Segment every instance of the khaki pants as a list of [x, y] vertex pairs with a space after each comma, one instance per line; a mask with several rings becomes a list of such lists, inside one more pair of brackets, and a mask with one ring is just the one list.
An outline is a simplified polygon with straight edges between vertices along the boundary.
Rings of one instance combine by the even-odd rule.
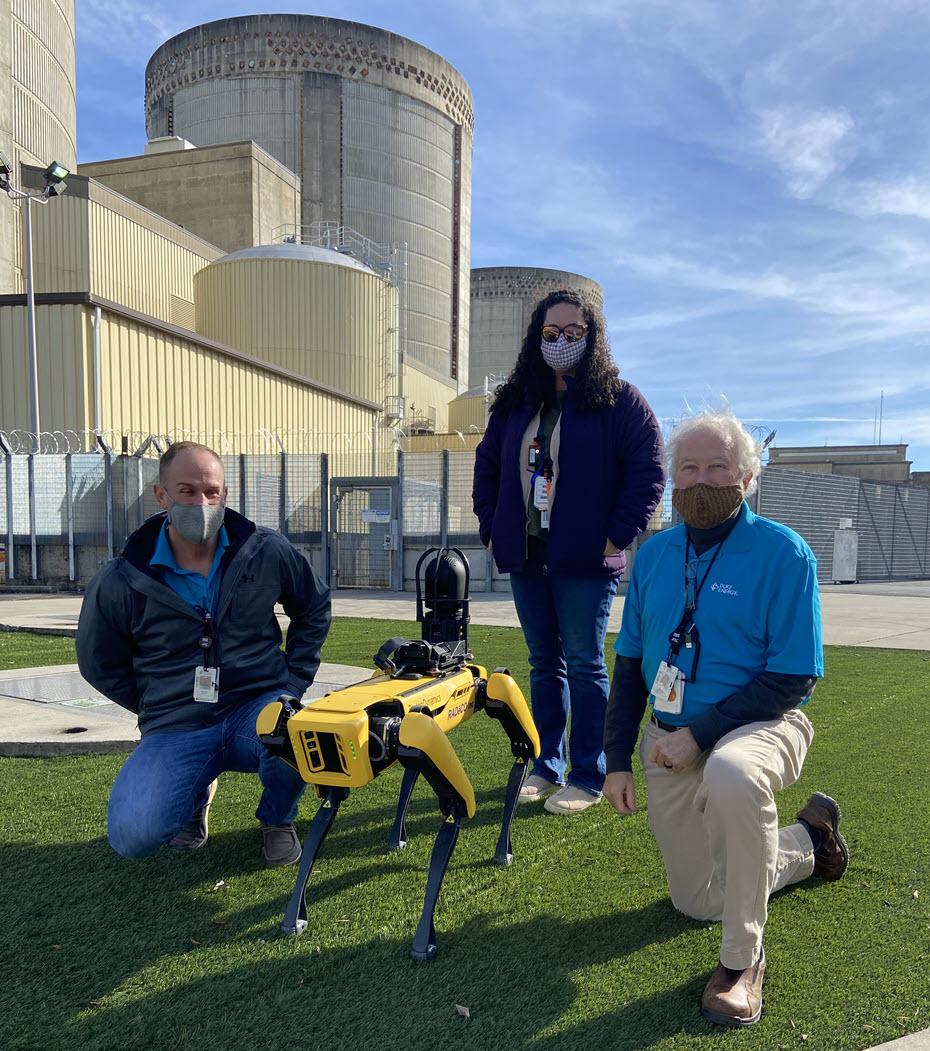
[[814, 863], [812, 842], [804, 826], [796, 823], [779, 830], [774, 794], [797, 780], [814, 733], [810, 722], [800, 710], [792, 709], [779, 719], [748, 724], [728, 734], [686, 771], [674, 772], [647, 761], [651, 744], [667, 732], [648, 722], [639, 747], [648, 789], [648, 820], [665, 862], [672, 902], [679, 911], [698, 920], [722, 921], [721, 963], [737, 970], [753, 965], [760, 953], [769, 897], [775, 891], [811, 876]]

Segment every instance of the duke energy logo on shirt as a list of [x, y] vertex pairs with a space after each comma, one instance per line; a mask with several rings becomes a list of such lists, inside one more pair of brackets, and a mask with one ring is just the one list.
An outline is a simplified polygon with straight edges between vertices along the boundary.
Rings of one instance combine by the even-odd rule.
[[730, 596], [738, 596], [738, 590], [731, 584], [714, 582], [711, 586], [711, 591]]

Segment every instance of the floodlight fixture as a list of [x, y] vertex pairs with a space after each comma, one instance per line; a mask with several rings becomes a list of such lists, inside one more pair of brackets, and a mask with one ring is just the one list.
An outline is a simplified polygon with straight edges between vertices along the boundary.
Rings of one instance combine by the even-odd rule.
[[50, 184], [62, 182], [71, 174], [70, 170], [58, 162], [52, 162], [46, 169], [43, 174], [45, 181]]
[[59, 196], [64, 193], [67, 185], [64, 180], [71, 174], [70, 170], [58, 162], [54, 162], [46, 168], [43, 174], [45, 185], [45, 194], [49, 197]]

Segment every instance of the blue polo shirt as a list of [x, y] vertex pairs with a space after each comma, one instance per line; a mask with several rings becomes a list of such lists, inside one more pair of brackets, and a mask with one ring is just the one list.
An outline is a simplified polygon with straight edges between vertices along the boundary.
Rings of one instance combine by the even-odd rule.
[[[694, 619], [700, 639], [700, 655], [695, 683], [685, 682], [683, 711], [680, 715], [660, 714], [663, 722], [683, 726], [765, 672], [823, 677], [820, 601], [815, 557], [804, 540], [787, 526], [755, 515], [744, 502], [737, 523], [724, 542], [700, 592]], [[668, 658], [668, 639], [681, 620], [684, 608], [686, 529], [682, 524], [655, 535], [638, 550], [624, 604], [622, 626], [614, 648], [619, 655], [640, 659], [647, 689], [653, 684], [660, 662]], [[700, 584], [717, 550], [715, 546], [697, 558], [692, 545], [689, 556], [696, 562], [696, 580]], [[689, 676], [694, 652], [682, 647], [675, 663]]]
[[218, 543], [209, 574], [206, 578], [196, 571], [184, 569], [179, 566], [171, 548], [167, 532], [168, 522], [166, 518], [159, 533], [154, 552], [149, 562], [150, 566], [160, 569], [163, 580], [180, 598], [195, 609], [208, 610], [215, 615], [222, 575], [220, 571], [220, 565], [229, 541], [225, 527], [221, 527], [218, 534]]

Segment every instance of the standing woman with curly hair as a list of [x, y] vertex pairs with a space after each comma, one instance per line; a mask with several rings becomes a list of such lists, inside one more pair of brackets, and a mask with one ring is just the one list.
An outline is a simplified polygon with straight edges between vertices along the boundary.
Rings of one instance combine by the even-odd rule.
[[609, 682], [603, 653], [609, 610], [625, 565], [624, 550], [645, 527], [664, 490], [662, 439], [654, 413], [638, 390], [620, 378], [610, 356], [602, 311], [572, 291], [551, 292], [535, 307], [514, 372], [496, 394], [486, 433], [476, 451], [473, 502], [483, 544], [490, 547], [499, 570], [510, 574], [514, 601], [530, 654], [532, 709], [541, 739], [541, 754], [520, 792], [521, 801], [545, 800], [546, 811], [573, 815], [600, 801], [606, 769], [602, 744]]

